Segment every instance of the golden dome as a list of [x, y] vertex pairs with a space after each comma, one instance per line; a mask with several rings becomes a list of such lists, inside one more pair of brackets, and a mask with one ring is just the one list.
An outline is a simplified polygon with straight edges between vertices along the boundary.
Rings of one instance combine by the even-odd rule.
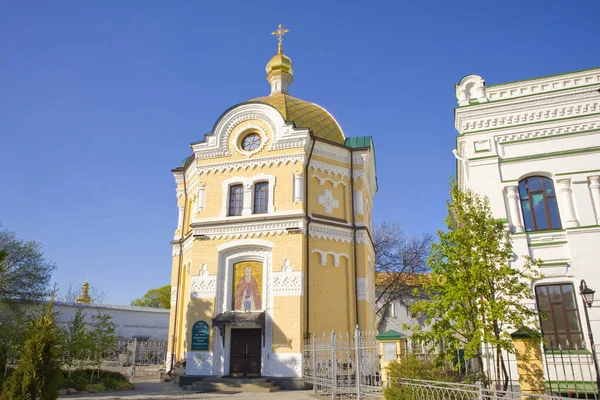
[[266, 70], [267, 74], [269, 74], [274, 71], [279, 71], [293, 75], [293, 68], [291, 59], [284, 54], [277, 54], [268, 62], [266, 66]]
[[274, 107], [282, 116], [287, 122], [293, 122], [296, 128], [301, 128], [310, 129], [315, 136], [337, 143], [344, 144], [345, 140], [341, 127], [330, 113], [319, 105], [296, 98], [284, 93], [279, 93], [268, 96], [251, 99], [247, 102], [264, 103]]

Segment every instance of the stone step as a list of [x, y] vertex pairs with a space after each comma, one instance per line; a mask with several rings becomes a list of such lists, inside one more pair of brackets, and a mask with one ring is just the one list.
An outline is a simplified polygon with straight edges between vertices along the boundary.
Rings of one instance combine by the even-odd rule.
[[264, 382], [252, 383], [222, 382], [215, 383], [203, 381], [195, 382], [191, 385], [183, 387], [183, 390], [189, 391], [202, 392], [236, 393], [245, 392], [275, 392], [280, 390], [281, 387], [275, 386], [271, 382], [267, 382], [265, 378]]
[[242, 384], [255, 384], [267, 382], [267, 378], [218, 378], [214, 378], [208, 377], [210, 378], [204, 378], [202, 382], [215, 383], [221, 383]]

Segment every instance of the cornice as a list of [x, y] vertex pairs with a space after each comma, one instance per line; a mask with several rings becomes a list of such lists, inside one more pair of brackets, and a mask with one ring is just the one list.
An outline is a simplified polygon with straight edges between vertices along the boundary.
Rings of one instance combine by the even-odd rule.
[[243, 223], [229, 223], [213, 226], [193, 227], [193, 236], [204, 236], [210, 239], [233, 238], [247, 238], [288, 233], [288, 229], [298, 229], [304, 233], [304, 218], [297, 218], [295, 219], [273, 221], [254, 221]]
[[550, 137], [573, 133], [580, 133], [600, 129], [600, 116], [590, 116], [586, 118], [577, 119], [577, 124], [572, 120], [564, 120], [556, 122], [533, 126], [528, 129], [518, 128], [507, 130], [504, 134], [495, 136], [494, 139], [497, 143], [503, 144], [518, 141], [530, 139]]
[[347, 243], [353, 243], [353, 236], [352, 227], [345, 228], [341, 227], [334, 227], [327, 225], [322, 225], [315, 221], [310, 224], [309, 233], [310, 237], [318, 238], [328, 240]]
[[316, 155], [328, 158], [337, 161], [346, 163], [350, 163], [350, 151], [346, 149], [337, 146], [333, 146], [323, 142], [317, 141], [314, 148], [313, 153]]
[[315, 160], [311, 160], [310, 166], [314, 171], [318, 171], [343, 177], [348, 178], [350, 177], [350, 169], [348, 168], [341, 167], [326, 163], [321, 161]]
[[584, 71], [552, 76], [524, 81], [520, 81], [489, 86], [485, 87], [485, 92], [489, 101], [495, 101], [535, 94], [546, 93], [566, 89], [571, 89], [583, 86], [600, 83], [600, 69], [595, 69]]
[[278, 166], [282, 164], [294, 164], [299, 162], [304, 163], [305, 159], [305, 153], [296, 153], [294, 154], [266, 157], [251, 159], [226, 162], [204, 165], [198, 165], [197, 170], [199, 175], [204, 174], [220, 172], [227, 172], [259, 168], [266, 166]]
[[460, 120], [457, 115], [457, 128], [461, 134], [468, 134], [516, 126], [547, 122], [568, 118], [583, 116], [600, 112], [600, 100], [597, 95], [589, 99], [579, 99], [570, 103], [561, 100], [547, 105], [530, 107], [526, 108], [518, 107], [512, 110], [507, 108], [494, 113], [488, 112], [480, 116], [463, 116]]

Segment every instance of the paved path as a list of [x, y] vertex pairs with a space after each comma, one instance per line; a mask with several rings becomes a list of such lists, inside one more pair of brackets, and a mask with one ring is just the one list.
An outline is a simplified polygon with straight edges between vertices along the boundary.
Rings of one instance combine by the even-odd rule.
[[286, 399], [299, 400], [316, 400], [311, 391], [282, 391], [271, 393], [247, 393], [229, 394], [207, 393], [195, 393], [181, 390], [178, 386], [172, 383], [149, 382], [135, 383], [136, 390], [130, 391], [96, 394], [74, 395], [60, 396], [59, 399], [64, 400], [88, 400], [92, 399], [105, 400], [172, 400], [205, 399], [225, 399], [229, 398], [238, 399], [259, 399], [266, 398], [269, 400], [282, 400]]

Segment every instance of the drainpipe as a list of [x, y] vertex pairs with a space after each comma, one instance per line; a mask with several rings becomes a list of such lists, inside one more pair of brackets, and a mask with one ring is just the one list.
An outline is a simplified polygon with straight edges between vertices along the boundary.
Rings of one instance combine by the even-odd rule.
[[354, 183], [353, 154], [354, 150], [350, 149], [350, 177], [351, 199], [352, 222], [353, 232], [353, 252], [354, 274], [355, 313], [355, 322], [358, 327], [359, 321], [359, 312], [357, 286], [357, 260], [356, 256], [357, 252], [356, 245], [356, 234], [357, 228], [355, 218], [356, 220], [355, 213]]
[[185, 238], [186, 213], [187, 209], [187, 188], [185, 174], [185, 165], [183, 168], [184, 200], [183, 220], [181, 236], [179, 240], [179, 263], [177, 277], [177, 292], [175, 306], [175, 312], [174, 327], [172, 339], [171, 352], [171, 361], [170, 372], [172, 375], [174, 368], [174, 361], [176, 350], [175, 344], [177, 340], [177, 334], [178, 310], [179, 298], [181, 294], [179, 289], [181, 282], [181, 273], [183, 262], [183, 245]]
[[306, 268], [305, 291], [306, 295], [305, 330], [305, 337], [309, 338], [310, 333], [309, 326], [309, 272], [310, 268], [309, 233], [309, 228], [311, 220], [308, 207], [309, 169], [312, 156], [316, 141], [311, 131], [308, 132], [313, 142], [312, 143], [311, 148], [307, 162], [305, 166], [304, 176], [305, 180], [304, 185], [304, 216], [306, 220], [306, 252], [305, 256], [306, 260]]

